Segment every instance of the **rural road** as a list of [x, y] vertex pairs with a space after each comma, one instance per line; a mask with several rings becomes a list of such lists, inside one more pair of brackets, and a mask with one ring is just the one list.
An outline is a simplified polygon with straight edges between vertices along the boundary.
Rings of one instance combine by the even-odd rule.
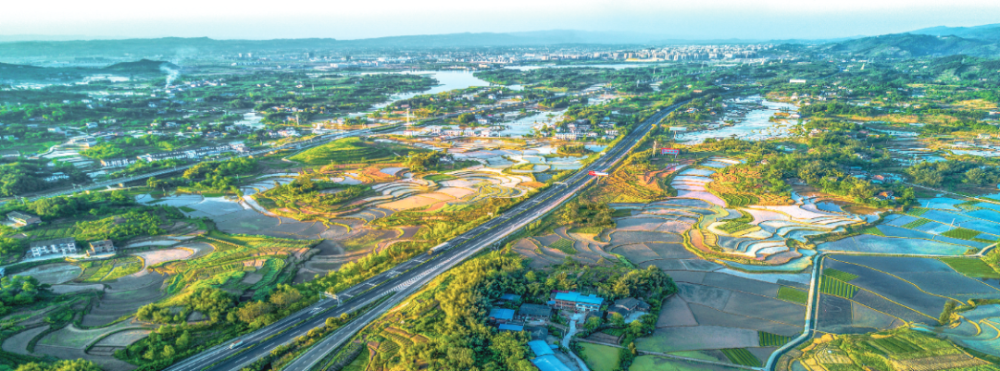
[[504, 239], [573, 197], [590, 184], [593, 178], [586, 174], [590, 171], [605, 171], [624, 158], [653, 125], [682, 104], [676, 104], [660, 111], [642, 123], [603, 156], [573, 175], [524, 201], [495, 218], [449, 241], [449, 248], [432, 256], [423, 254], [339, 293], [339, 300], [325, 300], [310, 308], [304, 309], [260, 330], [242, 337], [243, 343], [238, 349], [230, 350], [227, 343], [210, 349], [177, 363], [165, 370], [172, 371], [237, 371], [278, 347], [288, 343], [312, 329], [323, 325], [327, 317], [336, 317], [351, 312], [391, 294], [390, 298], [343, 327], [333, 332], [283, 369], [290, 371], [309, 370], [327, 355], [342, 345], [361, 329], [437, 276], [486, 248], [500, 245]]
[[[189, 164], [133, 176], [107, 180], [77, 187], [22, 198], [32, 201], [44, 198], [63, 196], [85, 191], [102, 189], [115, 184], [122, 184], [185, 170], [196, 165], [201, 162], [197, 162]], [[246, 157], [263, 155], [269, 152], [287, 149], [303, 149], [316, 146], [346, 137], [372, 134], [373, 129], [391, 128], [401, 124], [389, 124], [382, 126], [319, 136], [309, 140], [291, 143], [282, 146], [257, 150], [239, 154], [233, 157]], [[483, 113], [501, 109], [509, 109], [527, 106], [541, 101], [540, 99], [508, 105], [494, 105], [481, 107], [472, 110], [446, 114], [427, 119], [432, 120], [456, 117], [465, 113]], [[571, 94], [569, 96], [588, 96], [596, 93], [596, 91]], [[15, 199], [19, 199], [23, 197], [16, 197], [6, 200], [0, 201], [0, 205]]]

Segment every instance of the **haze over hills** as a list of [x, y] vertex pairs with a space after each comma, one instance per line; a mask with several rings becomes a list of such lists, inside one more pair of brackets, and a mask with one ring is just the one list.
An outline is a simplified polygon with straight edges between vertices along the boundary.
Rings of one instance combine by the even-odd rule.
[[945, 56], [961, 54], [971, 56], [986, 57], [1000, 55], [1000, 46], [996, 41], [961, 37], [948, 35], [944, 36], [938, 36], [923, 34], [904, 33], [863, 38], [825, 45], [820, 49], [830, 53], [848, 53], [869, 58], [907, 58], [929, 56]]
[[471, 47], [498, 47], [568, 45], [649, 46], [711, 44], [750, 44], [755, 43], [821, 45], [822, 50], [835, 53], [849, 53], [877, 57], [908, 57], [963, 54], [975, 56], [989, 56], [1000, 55], [997, 44], [1000, 40], [1000, 23], [973, 27], [932, 27], [899, 34], [833, 39], [791, 39], [777, 40], [731, 39], [695, 39], [659, 34], [624, 32], [560, 30], [502, 33], [460, 33], [429, 35], [415, 35], [346, 40], [326, 38], [255, 40], [219, 40], [206, 37], [194, 38], [171, 37], [148, 39], [111, 39], [67, 40], [72, 36], [0, 36], [0, 60], [7, 62], [21, 62], [40, 57], [58, 59], [71, 58], [126, 58], [134, 60], [145, 58], [177, 61], [196, 56], [204, 57], [206, 52], [216, 55], [228, 55], [247, 52], [294, 53], [316, 51], [380, 50], [387, 49], [433, 49]]
[[[376, 47], [386, 47], [397, 46], [403, 43], [407, 46], [415, 45], [425, 47], [450, 47], [474, 45], [492, 46], [515, 45], [578, 44], [658, 44], [669, 43], [690, 44], [779, 42], [802, 43], [818, 43], [842, 40], [847, 38], [819, 39], [795, 38], [776, 40], [745, 38], [706, 38], [689, 35], [676, 35], [656, 33], [554, 29], [550, 30], [515, 32], [493, 32], [408, 35], [355, 39], [312, 38], [295, 40], [336, 40], [347, 45], [368, 45]], [[284, 39], [255, 40], [166, 37], [160, 38], [139, 38], [74, 35], [0, 35], [0, 43], [27, 42], [91, 41], [154, 40], [165, 39], [198, 40], [205, 39], [217, 41], [236, 42], [258, 42]]]
[[908, 32], [914, 34], [941, 36], [947, 36], [951, 35], [965, 38], [991, 40], [997, 40], [1000, 36], [1000, 23], [969, 27], [954, 27], [940, 26], [922, 29]]

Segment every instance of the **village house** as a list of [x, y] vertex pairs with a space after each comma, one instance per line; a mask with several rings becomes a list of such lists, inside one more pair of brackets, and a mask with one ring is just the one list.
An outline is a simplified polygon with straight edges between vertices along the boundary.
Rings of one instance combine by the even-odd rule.
[[516, 318], [519, 320], [530, 321], [549, 320], [552, 310], [549, 306], [534, 304], [522, 304], [516, 313]]
[[126, 167], [136, 162], [129, 158], [114, 158], [101, 160], [101, 165], [106, 168], [111, 168]]
[[554, 308], [562, 310], [582, 311], [586, 312], [599, 311], [604, 302], [604, 298], [599, 297], [595, 295], [584, 295], [578, 292], [571, 291], [569, 292], [556, 292], [552, 299], [548, 304]]
[[516, 332], [523, 331], [524, 327], [523, 325], [508, 324], [504, 323], [505, 324], [499, 324], [497, 328], [498, 328], [499, 331], [514, 331]]
[[172, 152], [154, 153], [149, 153], [142, 155], [137, 156], [138, 159], [148, 162], [158, 161], [172, 159], [184, 159], [188, 158], [188, 154], [183, 151], [170, 151]]
[[496, 323], [506, 323], [513, 320], [514, 314], [514, 310], [510, 309], [498, 308], [494, 308], [490, 310], [488, 318], [491, 322]]
[[86, 255], [90, 256], [102, 254], [115, 254], [115, 248], [111, 240], [100, 240], [98, 241], [93, 241], [89, 243], [89, 248]]
[[284, 128], [286, 129], [279, 130], [277, 133], [279, 136], [286, 137], [295, 137], [299, 135], [296, 129], [294, 128]]
[[71, 237], [65, 238], [41, 241], [33, 242], [30, 245], [29, 252], [32, 257], [39, 257], [53, 255], [63, 255], [76, 254], [77, 250], [75, 239]]
[[568, 371], [572, 370], [567, 366], [558, 358], [556, 356], [550, 345], [543, 340], [534, 340], [529, 342], [528, 343], [529, 347], [536, 356], [535, 358], [531, 359], [532, 364], [541, 371]]
[[628, 324], [629, 323], [638, 320], [640, 317], [648, 312], [650, 308], [649, 304], [637, 299], [629, 297], [617, 300], [614, 303], [608, 310], [609, 313], [616, 313], [622, 316]]
[[37, 216], [31, 214], [18, 211], [13, 211], [7, 214], [7, 218], [14, 223], [19, 226], [27, 226], [36, 224], [41, 223], [41, 219]]
[[61, 172], [55, 172], [49, 176], [42, 179], [46, 182], [56, 182], [69, 179], [69, 176]]
[[877, 200], [884, 201], [895, 200], [894, 192], [892, 191], [884, 191], [877, 193], [874, 198]]
[[565, 133], [556, 133], [554, 137], [557, 139], [562, 140], [576, 140], [579, 134], [575, 133], [571, 133], [567, 132]]

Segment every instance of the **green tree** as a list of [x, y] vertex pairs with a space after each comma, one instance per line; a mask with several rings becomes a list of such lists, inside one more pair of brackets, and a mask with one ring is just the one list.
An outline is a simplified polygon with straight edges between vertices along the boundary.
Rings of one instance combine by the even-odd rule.
[[252, 302], [245, 305], [238, 309], [237, 314], [238, 318], [242, 321], [249, 324], [259, 320], [265, 315], [270, 314], [274, 308], [269, 303], [257, 301], [259, 302]]
[[162, 354], [163, 358], [167, 358], [167, 359], [171, 358], [175, 355], [175, 351], [173, 346], [169, 345], [165, 345], [163, 349]]
[[185, 349], [189, 346], [190, 342], [190, 336], [189, 332], [186, 330], [176, 339], [175, 343], [176, 347], [181, 350]]
[[588, 318], [587, 319], [584, 325], [585, 329], [589, 331], [594, 331], [598, 329], [602, 324], [602, 319], [598, 316], [592, 316]]

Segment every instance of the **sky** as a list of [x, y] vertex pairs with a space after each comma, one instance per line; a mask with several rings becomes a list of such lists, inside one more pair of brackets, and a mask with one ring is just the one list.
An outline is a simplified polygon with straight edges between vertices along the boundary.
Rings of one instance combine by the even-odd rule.
[[1000, 0], [711, 0], [684, 1], [674, 0], [503, 0], [499, 1], [457, 0], [299, 0], [263, 1], [175, 0], [164, 2], [125, 0], [33, 0], [5, 2], [0, 17], [0, 36], [21, 35], [67, 35], [84, 38], [209, 37], [219, 39], [266, 39], [315, 37], [345, 39], [469, 32], [504, 32], [554, 30], [613, 31], [661, 35], [666, 37], [692, 39], [818, 39], [895, 33], [935, 26], [970, 26], [1000, 22]]

